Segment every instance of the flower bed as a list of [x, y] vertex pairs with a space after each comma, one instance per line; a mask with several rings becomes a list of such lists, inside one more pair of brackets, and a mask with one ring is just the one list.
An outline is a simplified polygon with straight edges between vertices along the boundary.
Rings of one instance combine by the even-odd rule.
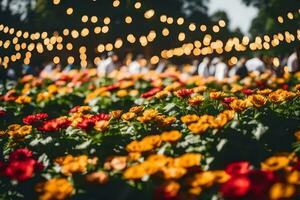
[[0, 145], [2, 149], [0, 164], [0, 199], [39, 199], [43, 200], [58, 199], [177, 199], [299, 199], [300, 183], [300, 132], [300, 84], [300, 74], [291, 75], [287, 74], [282, 78], [277, 78], [267, 73], [261, 75], [251, 74], [243, 80], [233, 79], [217, 82], [211, 78], [204, 80], [199, 77], [184, 78], [178, 73], [166, 74], [150, 73], [146, 75], [125, 76], [117, 73], [111, 78], [98, 78], [94, 70], [86, 70], [80, 72], [56, 73], [44, 78], [28, 76], [21, 78], [17, 84], [1, 97], [0, 112]]

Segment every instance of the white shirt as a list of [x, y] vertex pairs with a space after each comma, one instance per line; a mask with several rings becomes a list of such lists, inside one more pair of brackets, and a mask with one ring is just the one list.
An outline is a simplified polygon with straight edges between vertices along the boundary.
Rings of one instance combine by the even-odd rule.
[[288, 70], [289, 72], [293, 72], [297, 71], [298, 65], [298, 61], [297, 54], [296, 52], [292, 54], [291, 54], [288, 59], [287, 62]]
[[107, 69], [109, 64], [113, 62], [112, 61], [111, 57], [108, 57], [108, 58], [97, 63], [97, 70], [98, 74], [102, 75], [106, 75], [107, 73]]
[[209, 70], [208, 68], [209, 60], [205, 59], [199, 64], [198, 69], [198, 75], [202, 77], [208, 77], [209, 75]]
[[220, 81], [224, 79], [226, 76], [228, 72], [227, 65], [225, 63], [221, 62], [217, 64], [216, 67], [215, 75], [216, 79]]
[[160, 62], [157, 67], [155, 71], [158, 73], [162, 73], [164, 71], [166, 64], [162, 62]]
[[249, 72], [257, 71], [260, 72], [264, 72], [265, 70], [265, 65], [260, 59], [255, 57], [256, 58], [249, 59], [245, 64], [248, 71]]
[[136, 74], [141, 73], [142, 68], [138, 62], [136, 61], [134, 61], [130, 63], [128, 67], [129, 69], [129, 73], [132, 74]]

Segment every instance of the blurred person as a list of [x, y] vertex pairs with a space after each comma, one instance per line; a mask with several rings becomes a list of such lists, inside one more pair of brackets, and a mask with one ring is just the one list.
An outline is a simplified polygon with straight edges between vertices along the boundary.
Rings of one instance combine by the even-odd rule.
[[3, 89], [3, 93], [4, 95], [7, 91], [6, 85], [7, 77], [7, 71], [5, 67], [3, 67], [5, 66], [0, 64], [0, 79]]
[[247, 60], [246, 57], [242, 57], [237, 63], [237, 64], [233, 66], [230, 70], [228, 76], [229, 74], [229, 77], [239, 76], [239, 77], [243, 78], [247, 76], [248, 75], [248, 71], [246, 66], [245, 64]]
[[298, 59], [297, 52], [292, 53], [289, 57], [288, 56], [287, 63], [288, 71], [291, 73], [296, 72], [298, 69]]
[[226, 78], [227, 76], [228, 71], [228, 67], [224, 61], [223, 63], [223, 58], [219, 58], [216, 62], [217, 62], [215, 66], [215, 78], [220, 81]]
[[248, 60], [245, 64], [247, 69], [250, 74], [250, 72], [254, 72], [256, 71], [262, 73], [266, 70], [266, 67], [263, 61], [262, 62], [262, 58], [263, 57], [259, 56]]
[[144, 73], [148, 72], [148, 69], [146, 65], [147, 65], [147, 62], [142, 55], [138, 55], [135, 60], [131, 62], [128, 66], [128, 70], [130, 74], [135, 74]]
[[209, 74], [210, 76], [214, 76], [216, 71], [216, 66], [220, 60], [218, 57], [214, 57], [216, 58], [213, 58], [209, 65], [209, 70], [208, 68]]
[[103, 59], [96, 64], [97, 66], [97, 72], [99, 76], [106, 76], [112, 72], [116, 69], [117, 69], [117, 64], [119, 60], [119, 58], [115, 53], [111, 52], [109, 52], [107, 58], [105, 59]]
[[209, 71], [210, 58], [209, 57], [205, 57], [201, 63], [199, 64], [198, 69], [198, 75], [205, 78], [209, 77], [210, 74]]
[[22, 75], [25, 75], [32, 74], [33, 76], [34, 72], [34, 71], [31, 65], [29, 65], [23, 64], [22, 67]]
[[155, 70], [157, 73], [163, 73], [165, 71], [167, 64], [167, 60], [163, 59], [160, 59], [160, 60]]

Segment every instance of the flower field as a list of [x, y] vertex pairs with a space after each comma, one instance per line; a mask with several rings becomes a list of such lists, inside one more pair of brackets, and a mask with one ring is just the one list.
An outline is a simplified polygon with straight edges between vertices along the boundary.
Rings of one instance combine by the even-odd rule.
[[177, 72], [158, 74], [153, 72], [143, 75], [127, 76], [118, 72], [110, 77], [99, 78], [95, 70], [71, 71], [67, 73], [53, 72], [42, 77], [24, 76], [16, 84], [11, 83], [7, 92], [0, 99], [0, 145], [1, 149], [0, 164], [0, 199], [38, 199], [43, 200], [80, 199], [156, 199], [161, 200], [202, 199], [244, 199], [255, 200], [300, 199], [300, 120], [300, 74], [285, 74], [283, 78], [278, 78], [269, 73], [252, 74], [241, 80], [229, 78], [219, 83], [212, 78], [204, 80], [199, 77], [185, 77]]

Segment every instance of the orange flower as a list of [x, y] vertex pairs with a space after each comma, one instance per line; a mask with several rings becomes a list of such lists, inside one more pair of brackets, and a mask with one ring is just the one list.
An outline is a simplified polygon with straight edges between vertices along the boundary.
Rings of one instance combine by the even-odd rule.
[[128, 113], [124, 113], [122, 116], [122, 119], [126, 121], [128, 121], [132, 119], [136, 116], [136, 114], [131, 112], [126, 112]]
[[188, 128], [192, 133], [196, 134], [200, 134], [206, 132], [210, 126], [209, 125], [208, 123], [193, 123], [189, 125]]
[[179, 131], [173, 130], [175, 131], [163, 132], [161, 135], [161, 140], [167, 142], [174, 142], [179, 140], [182, 136], [182, 135]]
[[21, 104], [30, 103], [32, 100], [32, 98], [28, 96], [20, 96], [14, 101], [17, 103]]
[[113, 118], [115, 119], [119, 119], [121, 116], [123, 111], [121, 110], [114, 110], [116, 111], [111, 111], [110, 113]]
[[267, 98], [262, 95], [258, 94], [259, 95], [252, 95], [248, 97], [248, 98], [253, 105], [258, 108], [264, 106], [267, 102]]
[[98, 184], [104, 184], [108, 182], [109, 178], [106, 172], [102, 171], [98, 171], [100, 172], [95, 172], [87, 175], [85, 178], [87, 182]]
[[102, 132], [106, 131], [109, 127], [109, 121], [102, 120], [97, 122], [96, 123], [94, 127], [94, 129], [100, 132]]
[[87, 171], [87, 167], [91, 160], [85, 155], [74, 157], [72, 155], [68, 155], [64, 157], [60, 157], [55, 160], [56, 163], [61, 166], [61, 171], [64, 175], [69, 176], [73, 175], [75, 173], [84, 173]]
[[186, 115], [181, 117], [181, 121], [185, 124], [188, 124], [196, 122], [199, 120], [199, 116], [198, 116], [194, 114], [192, 115]]
[[270, 190], [270, 198], [271, 200], [284, 199], [289, 199], [295, 194], [296, 190], [294, 185], [281, 183], [277, 183], [273, 185]]
[[261, 168], [265, 170], [276, 171], [284, 168], [288, 166], [290, 162], [290, 159], [286, 156], [274, 156], [269, 158], [262, 163], [261, 164]]
[[118, 91], [117, 91], [116, 95], [119, 97], [126, 97], [128, 94], [127, 90], [120, 90]]
[[161, 169], [161, 173], [162, 172], [165, 179], [178, 179], [185, 175], [187, 171], [185, 168], [181, 167], [167, 166], [168, 167], [164, 167]]
[[200, 164], [201, 158], [202, 158], [201, 154], [193, 153], [187, 153], [179, 157], [174, 159], [174, 166], [179, 167], [187, 168], [197, 166], [201, 165]]
[[54, 178], [45, 182], [37, 184], [35, 188], [35, 191], [39, 193], [41, 193], [39, 197], [40, 200], [59, 200], [66, 199], [70, 197], [73, 191], [73, 187], [71, 183], [66, 179], [62, 178]]

